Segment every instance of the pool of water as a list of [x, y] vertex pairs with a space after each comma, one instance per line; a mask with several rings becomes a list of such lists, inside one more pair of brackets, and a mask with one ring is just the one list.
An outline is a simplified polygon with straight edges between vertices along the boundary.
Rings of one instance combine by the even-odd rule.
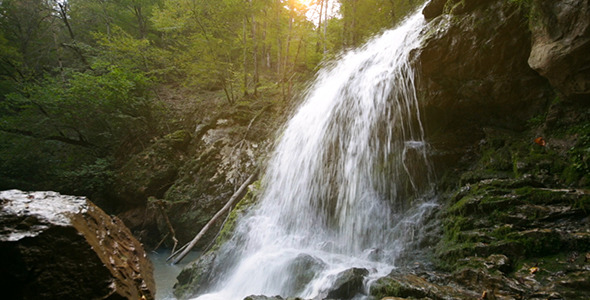
[[166, 262], [166, 258], [170, 255], [170, 250], [159, 250], [148, 253], [148, 256], [152, 262], [154, 269], [154, 277], [156, 284], [156, 300], [174, 300], [176, 299], [173, 294], [173, 287], [176, 282], [176, 278], [184, 266], [198, 258], [200, 252], [191, 252], [179, 263], [175, 265]]

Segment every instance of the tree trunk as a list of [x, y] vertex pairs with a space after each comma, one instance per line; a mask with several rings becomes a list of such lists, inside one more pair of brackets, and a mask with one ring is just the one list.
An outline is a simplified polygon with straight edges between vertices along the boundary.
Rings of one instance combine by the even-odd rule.
[[254, 13], [252, 13], [251, 18], [252, 37], [253, 47], [252, 51], [253, 67], [253, 77], [252, 79], [254, 87], [254, 92], [253, 92], [255, 96], [258, 94], [257, 91], [259, 81], [259, 77], [258, 54], [258, 46], [257, 31], [258, 27], [255, 18]]
[[326, 4], [325, 4], [326, 6], [324, 12], [325, 16], [324, 19], [323, 38], [323, 53], [326, 54], [327, 52], [327, 34], [328, 16], [329, 0], [325, 0]]
[[247, 57], [247, 33], [246, 35], [247, 29], [247, 18], [248, 18], [246, 14], [244, 14], [243, 19], [242, 37], [243, 43], [243, 77], [243, 95], [246, 96], [248, 95], [248, 76]]
[[323, 43], [322, 34], [322, 21], [324, 5], [325, 0], [320, 0], [320, 8], [319, 15], [317, 32], [318, 32], [317, 36], [318, 40], [316, 44], [316, 53], [320, 53], [320, 49], [321, 49]]
[[147, 25], [145, 21], [145, 19], [142, 13], [142, 9], [141, 5], [137, 4], [138, 5], [133, 5], [132, 10], [137, 19], [138, 25], [139, 38], [143, 40], [146, 36], [147, 32]]

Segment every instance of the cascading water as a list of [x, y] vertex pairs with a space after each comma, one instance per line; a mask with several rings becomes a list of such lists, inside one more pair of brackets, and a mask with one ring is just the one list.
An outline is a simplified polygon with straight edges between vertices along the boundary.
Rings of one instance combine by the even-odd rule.
[[306, 94], [306, 99], [286, 126], [265, 173], [260, 201], [237, 225], [234, 237], [220, 249], [215, 270], [218, 281], [209, 294], [203, 295], [197, 299], [241, 299], [250, 295], [277, 295], [320, 299], [324, 297], [339, 273], [354, 267], [370, 270], [368, 279], [386, 275], [395, 267], [395, 261], [412, 234], [413, 224], [419, 221], [426, 208], [434, 206], [427, 200], [432, 189], [430, 168], [414, 83], [414, 72], [409, 59], [410, 51], [419, 45], [419, 33], [424, 23], [422, 14], [415, 14], [396, 29], [386, 32], [360, 49], [348, 52], [338, 62], [324, 68]]

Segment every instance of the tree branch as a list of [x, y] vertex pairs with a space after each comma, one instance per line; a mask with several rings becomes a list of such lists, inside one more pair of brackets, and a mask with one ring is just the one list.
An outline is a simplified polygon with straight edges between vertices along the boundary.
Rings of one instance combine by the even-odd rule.
[[8, 133], [40, 139], [45, 140], [58, 141], [67, 144], [84, 147], [85, 148], [94, 148], [97, 146], [89, 142], [84, 139], [73, 139], [66, 136], [58, 135], [43, 136], [43, 135], [27, 130], [23, 130], [19, 129], [11, 128], [0, 127], [0, 131]]
[[246, 189], [257, 177], [259, 172], [259, 167], [254, 172], [240, 187], [232, 196], [222, 209], [219, 210], [213, 217], [190, 242], [174, 253], [167, 259], [167, 261], [175, 257], [176, 257], [172, 263], [172, 264], [176, 264], [181, 261], [204, 235], [209, 229], [226, 211], [230, 210], [235, 201], [242, 198]]

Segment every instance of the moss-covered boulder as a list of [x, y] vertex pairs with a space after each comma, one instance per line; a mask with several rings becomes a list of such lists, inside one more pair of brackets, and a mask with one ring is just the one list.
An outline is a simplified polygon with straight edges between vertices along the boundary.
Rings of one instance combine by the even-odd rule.
[[205, 293], [211, 286], [215, 282], [215, 278], [214, 274], [211, 270], [213, 269], [216, 256], [215, 251], [211, 251], [199, 257], [196, 261], [192, 262], [185, 267], [177, 277], [177, 282], [174, 286], [174, 295], [180, 299], [187, 299], [196, 295]]
[[416, 274], [412, 270], [404, 269], [397, 269], [392, 271], [389, 275], [378, 279], [370, 285], [370, 295], [378, 299], [394, 298], [409, 299], [475, 299], [479, 295], [475, 292], [471, 292], [457, 287], [449, 286], [448, 281], [444, 279], [443, 275], [432, 272], [424, 272]]

